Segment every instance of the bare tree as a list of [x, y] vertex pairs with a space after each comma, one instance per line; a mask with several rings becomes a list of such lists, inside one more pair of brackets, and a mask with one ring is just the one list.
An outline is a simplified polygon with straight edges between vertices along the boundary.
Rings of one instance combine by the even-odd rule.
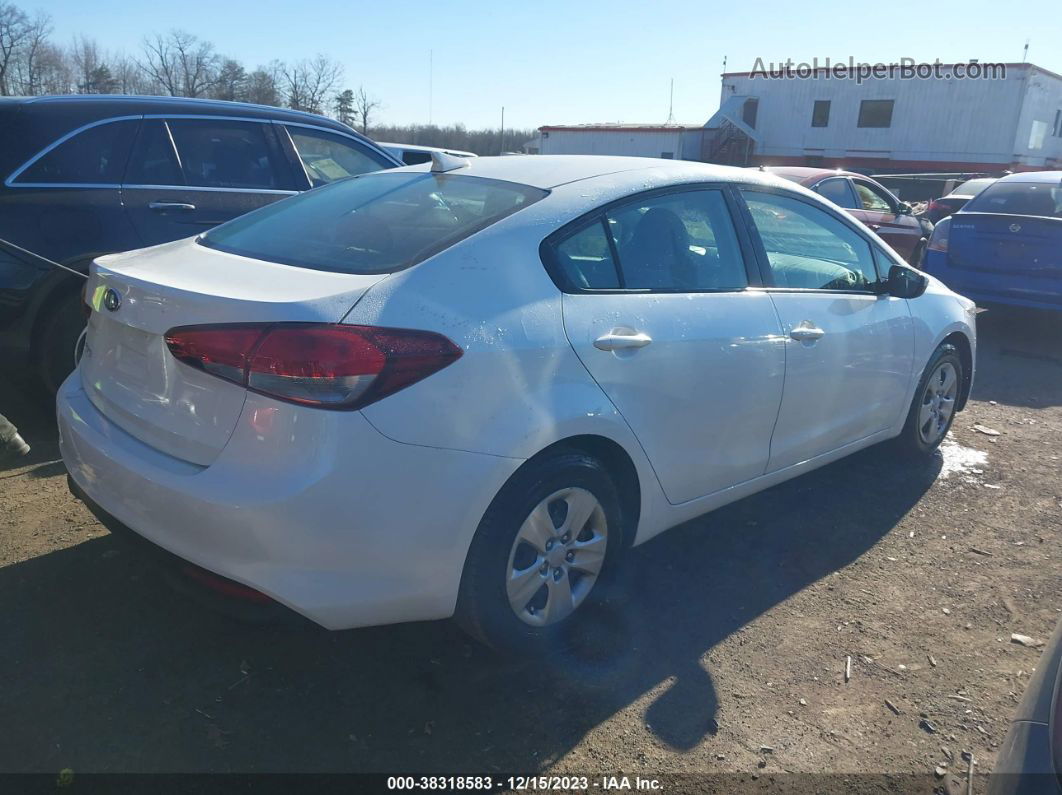
[[322, 54], [310, 60], [303, 60], [293, 65], [283, 67], [282, 72], [289, 108], [322, 114], [326, 97], [330, 95], [341, 78], [343, 72], [342, 65]]
[[52, 30], [50, 15], [39, 11], [32, 20], [28, 20], [27, 33], [20, 47], [17, 48], [9, 70], [8, 87], [24, 95], [38, 95], [43, 93], [43, 69], [45, 65], [45, 56], [49, 47], [48, 38]]
[[362, 133], [367, 135], [371, 117], [381, 106], [381, 102], [376, 98], [368, 96], [362, 85], [358, 89], [353, 95], [353, 116], [357, 124], [361, 129]]
[[247, 78], [246, 91], [246, 101], [258, 104], [276, 106], [283, 104], [280, 87], [284, 66], [280, 61], [273, 60], [269, 65], [257, 67]]
[[23, 11], [14, 5], [0, 0], [0, 95], [10, 95], [12, 91], [11, 78], [14, 65], [21, 49], [31, 35], [32, 23]]
[[141, 63], [141, 67], [151, 80], [172, 96], [197, 97], [204, 96], [216, 81], [219, 59], [211, 43], [200, 40], [192, 34], [178, 29], [165, 34], [156, 34], [144, 41], [144, 59]]

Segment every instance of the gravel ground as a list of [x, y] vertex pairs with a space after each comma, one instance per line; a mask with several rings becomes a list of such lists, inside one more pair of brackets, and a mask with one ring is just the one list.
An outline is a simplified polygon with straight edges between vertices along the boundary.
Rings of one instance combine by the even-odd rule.
[[[113, 539], [67, 491], [50, 412], [21, 388], [0, 384], [0, 406], [34, 447], [31, 456], [0, 472], [0, 698], [6, 733], [0, 745], [0, 771], [380, 772], [670, 773], [810, 771], [931, 774], [936, 765], [964, 766], [958, 755], [970, 749], [988, 772], [1039, 652], [1010, 642], [1012, 631], [1046, 639], [1059, 616], [1058, 531], [1062, 517], [1062, 359], [1060, 318], [997, 310], [980, 315], [981, 347], [975, 398], [958, 420], [943, 454], [924, 466], [901, 467], [877, 449], [863, 453], [688, 523], [633, 551], [628, 569], [629, 591], [600, 616], [609, 633], [586, 644], [612, 650], [610, 663], [594, 665], [581, 657], [537, 663], [506, 661], [468, 641], [449, 621], [334, 633], [313, 628], [240, 624], [169, 590], [143, 556]], [[975, 423], [1000, 431], [995, 437], [972, 430]]]

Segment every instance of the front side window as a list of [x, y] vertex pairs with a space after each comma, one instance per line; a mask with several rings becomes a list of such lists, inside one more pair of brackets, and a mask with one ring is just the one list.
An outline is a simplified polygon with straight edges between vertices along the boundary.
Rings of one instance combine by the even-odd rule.
[[267, 125], [262, 123], [206, 119], [174, 119], [167, 122], [178, 154], [188, 187], [207, 187], [241, 189], [274, 189], [279, 186], [272, 155], [267, 138]]
[[854, 209], [859, 206], [854, 196], [847, 178], [830, 178], [819, 183], [814, 187], [815, 191], [831, 202], [843, 208]]
[[546, 191], [520, 184], [451, 174], [380, 172], [342, 181], [270, 205], [217, 227], [199, 238], [200, 245], [253, 258], [305, 268], [352, 274], [383, 274], [412, 266], [546, 196]]
[[720, 190], [692, 190], [653, 197], [621, 206], [605, 213], [617, 254], [624, 288], [668, 291], [707, 291], [744, 289], [748, 284], [744, 263], [726, 202]]
[[881, 190], [867, 183], [855, 179], [853, 182], [859, 198], [861, 208], [865, 210], [886, 213], [890, 213], [894, 211], [891, 203]]
[[893, 112], [894, 100], [863, 100], [860, 104], [858, 120], [858, 128], [890, 128]]
[[381, 157], [374, 156], [350, 139], [326, 131], [290, 126], [288, 131], [312, 186], [317, 187], [343, 178], [375, 171], [393, 166]]
[[849, 226], [825, 211], [797, 199], [755, 191], [742, 191], [745, 201], [750, 211], [767, 257], [775, 286], [780, 288], [854, 291], [870, 290], [878, 280], [870, 244]]
[[113, 185], [120, 184], [136, 128], [137, 123], [133, 119], [99, 124], [84, 130], [58, 145], [35, 161], [16, 178], [15, 183], [48, 184], [92, 184]]

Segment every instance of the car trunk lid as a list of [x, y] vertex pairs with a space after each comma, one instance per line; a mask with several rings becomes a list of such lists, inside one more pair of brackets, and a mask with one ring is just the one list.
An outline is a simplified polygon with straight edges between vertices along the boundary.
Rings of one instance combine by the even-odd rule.
[[86, 293], [93, 308], [80, 373], [83, 386], [94, 406], [122, 430], [150, 446], [175, 457], [204, 467], [212, 463], [226, 444], [240, 416], [246, 396], [245, 388], [178, 362], [165, 343], [165, 333], [174, 327], [216, 323], [337, 322], [382, 275], [339, 274], [265, 262], [202, 247], [190, 239], [143, 250], [100, 258], [93, 266]]
[[1004, 214], [976, 213], [958, 213], [952, 217], [949, 247], [949, 263], [952, 267], [1018, 275], [1062, 278], [1062, 219]]

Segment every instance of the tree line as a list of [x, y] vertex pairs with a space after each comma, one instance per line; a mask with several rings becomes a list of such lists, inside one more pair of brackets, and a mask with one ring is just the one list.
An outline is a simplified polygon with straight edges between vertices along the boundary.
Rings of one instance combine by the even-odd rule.
[[218, 51], [212, 43], [180, 29], [146, 35], [137, 54], [104, 51], [95, 40], [82, 34], [66, 45], [54, 41], [52, 19], [45, 11], [30, 15], [11, 2], [0, 0], [0, 96], [28, 96], [70, 94], [115, 94], [209, 98], [283, 107], [331, 116], [379, 140], [468, 150], [480, 154], [494, 154], [518, 148], [535, 134], [530, 130], [466, 130], [463, 125], [442, 127], [431, 125], [381, 125], [377, 117], [383, 103], [362, 87], [345, 87], [343, 66], [325, 54], [297, 61], [275, 60], [250, 68]]

